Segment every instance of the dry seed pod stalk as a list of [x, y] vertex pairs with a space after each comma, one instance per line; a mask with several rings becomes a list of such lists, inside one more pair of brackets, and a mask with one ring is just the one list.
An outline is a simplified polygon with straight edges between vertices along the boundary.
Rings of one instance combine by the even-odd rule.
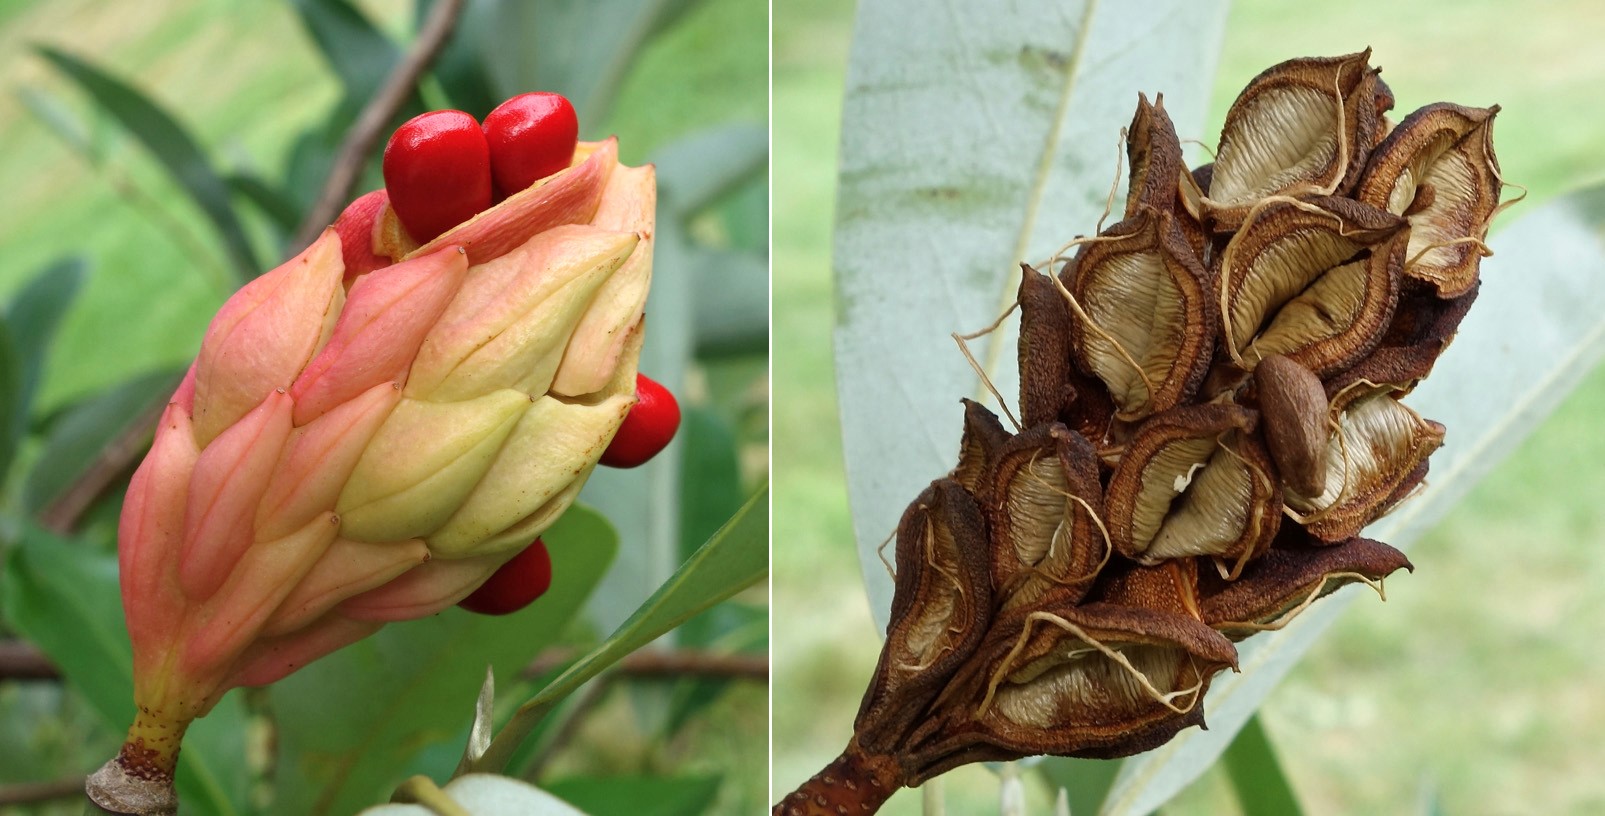
[[773, 808], [786, 815], [874, 812], [899, 787], [916, 785], [960, 764], [1044, 754], [1107, 759], [1149, 750], [1204, 719], [1204, 697], [1214, 674], [1237, 665], [1235, 641], [1285, 625], [1319, 598], [1351, 582], [1373, 585], [1410, 563], [1399, 551], [1359, 533], [1419, 487], [1446, 430], [1400, 401], [1429, 373], [1475, 298], [1484, 237], [1503, 188], [1492, 145], [1493, 108], [1429, 104], [1390, 129], [1385, 115], [1395, 100], [1365, 51], [1340, 57], [1294, 59], [1252, 79], [1228, 113], [1215, 163], [1188, 170], [1162, 98], [1141, 96], [1129, 130], [1130, 184], [1123, 219], [1089, 240], [1058, 270], [1021, 269], [1019, 353], [1021, 427], [1011, 432], [988, 409], [967, 400], [957, 462], [908, 508], [897, 531], [895, 594], [885, 647], [843, 755]]

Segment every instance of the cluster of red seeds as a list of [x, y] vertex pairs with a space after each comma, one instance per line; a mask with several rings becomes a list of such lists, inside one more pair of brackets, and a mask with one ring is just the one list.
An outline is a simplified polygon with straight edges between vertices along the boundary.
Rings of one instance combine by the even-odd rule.
[[[335, 226], [342, 234], [348, 278], [389, 264], [390, 260], [373, 253], [370, 229], [387, 204], [413, 240], [424, 244], [520, 191], [570, 166], [577, 145], [578, 119], [570, 101], [554, 92], [531, 92], [508, 99], [490, 113], [482, 125], [471, 114], [457, 110], [430, 111], [402, 124], [389, 139], [383, 158], [385, 188], [360, 197], [347, 208]], [[676, 398], [662, 385], [638, 373], [636, 403], [599, 461], [611, 467], [634, 468], [653, 458], [672, 440], [681, 419]], [[537, 538], [458, 605], [481, 614], [502, 615], [520, 610], [545, 593], [552, 580], [552, 562], [543, 541]]]

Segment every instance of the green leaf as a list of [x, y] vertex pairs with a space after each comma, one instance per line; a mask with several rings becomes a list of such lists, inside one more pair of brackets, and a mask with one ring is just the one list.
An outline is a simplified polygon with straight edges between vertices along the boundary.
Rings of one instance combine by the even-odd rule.
[[[835, 361], [849, 495], [862, 569], [878, 631], [884, 631], [893, 587], [875, 551], [928, 481], [952, 468], [961, 432], [960, 397], [982, 397], [980, 382], [949, 336], [990, 325], [1014, 299], [1021, 261], [1040, 262], [1077, 234], [1093, 231], [1115, 178], [1120, 129], [1130, 123], [1139, 91], [1164, 92], [1166, 108], [1184, 139], [1200, 135], [1227, 8], [1223, 1], [1173, 4], [1162, 14], [1136, 3], [1039, 4], [1022, 13], [1000, 14], [982, 6], [961, 5], [933, 15], [917, 0], [866, 0], [858, 5], [843, 112], [834, 252], [836, 306]], [[970, 343], [979, 361], [1003, 395], [1017, 391], [1013, 326]]]
[[[689, 558], [742, 504], [739, 462], [734, 433], [718, 414], [706, 409], [692, 407], [685, 411], [680, 432], [685, 443], [681, 480], [681, 560]], [[746, 647], [752, 641], [749, 617], [741, 611], [724, 612], [737, 604], [730, 602], [716, 606], [686, 622], [679, 632], [678, 642], [685, 647], [707, 648], [734, 632], [737, 643], [718, 644], [727, 647]], [[667, 736], [676, 733], [692, 715], [714, 701], [729, 684], [729, 679], [687, 679], [674, 683], [664, 729]], [[761, 613], [763, 626], [768, 618]]]
[[100, 152], [87, 124], [71, 110], [60, 96], [40, 87], [24, 86], [18, 89], [18, 97], [25, 107], [50, 131], [73, 150], [98, 163]]
[[768, 129], [762, 125], [737, 123], [708, 128], [681, 139], [655, 152], [652, 161], [657, 166], [660, 191], [665, 210], [678, 218], [687, 218], [720, 199], [745, 182], [764, 172], [768, 162]]
[[721, 782], [719, 775], [701, 776], [637, 776], [571, 777], [546, 784], [544, 790], [588, 813], [601, 814], [631, 814], [635, 816], [696, 816], [706, 813], [717, 797]]
[[136, 423], [146, 423], [153, 431], [155, 422], [152, 415], [176, 389], [185, 372], [178, 370], [167, 370], [142, 374], [72, 405], [50, 427], [44, 441], [44, 449], [28, 476], [23, 488], [23, 506], [29, 514], [38, 513], [63, 496], [80, 478], [106, 455], [110, 444], [125, 437]]
[[8, 473], [26, 425], [28, 411], [24, 399], [22, 384], [22, 364], [10, 326], [0, 318], [0, 482], [4, 482], [4, 477]]
[[770, 292], [767, 257], [747, 252], [695, 248], [690, 251], [697, 295], [694, 305], [696, 354], [701, 358], [766, 353], [769, 339], [768, 304]]
[[[482, 60], [483, 34], [493, 26], [496, 0], [468, 0], [453, 35], [432, 64], [431, 71], [452, 104], [482, 120], [502, 99], [496, 96]], [[417, 0], [413, 17], [414, 29], [420, 28], [436, 0]]]
[[475, 704], [473, 717], [458, 768], [463, 769], [482, 756], [489, 743], [494, 725], [493, 719], [494, 715], [495, 683], [494, 670], [487, 665], [485, 677]]
[[[1427, 487], [1365, 533], [1406, 550], [1524, 439], [1598, 362], [1605, 346], [1605, 274], [1605, 184], [1560, 197], [1514, 221], [1490, 242], [1496, 254], [1482, 262], [1482, 289], [1452, 345], [1436, 363], [1433, 373], [1405, 401], [1422, 415], [1443, 423], [1448, 429], [1444, 447], [1433, 454]], [[1106, 813], [1146, 814], [1175, 795], [1212, 764], [1285, 675], [1354, 599], [1372, 596], [1350, 587], [1318, 602], [1283, 630], [1259, 634], [1239, 644], [1241, 672], [1218, 675], [1204, 703], [1210, 730], [1186, 730], [1165, 746], [1126, 761]]]
[[624, 656], [648, 644], [691, 617], [759, 580], [767, 571], [768, 485], [757, 493], [619, 628], [605, 641], [576, 662], [560, 676], [522, 706], [498, 735], [473, 769], [479, 771], [502, 770], [516, 748], [551, 708], [587, 681], [601, 673]]
[[341, 82], [347, 99], [366, 101], [375, 95], [396, 63], [401, 59], [401, 50], [387, 37], [355, 6], [345, 0], [291, 0], [303, 26]]
[[272, 708], [279, 726], [280, 760], [276, 805], [281, 811], [308, 814], [346, 814], [382, 798], [399, 783], [410, 759], [428, 744], [458, 737], [473, 713], [470, 705], [481, 688], [487, 663], [493, 667], [497, 683], [506, 687], [541, 649], [553, 642], [596, 585], [617, 550], [617, 537], [604, 518], [583, 507], [572, 507], [543, 537], [552, 558], [554, 581], [548, 593], [525, 610], [505, 617], [485, 617], [454, 608], [434, 617], [388, 626], [372, 637], [315, 662], [272, 687]]
[[[132, 657], [120, 602], [115, 554], [93, 550], [83, 540], [58, 538], [29, 524], [9, 556], [1, 582], [5, 615], [9, 623], [48, 655], [61, 670], [69, 687], [84, 697], [115, 733], [129, 727], [134, 717]], [[208, 716], [196, 722], [186, 735], [176, 781], [180, 798], [198, 813], [237, 814], [246, 812], [250, 773], [244, 750], [245, 712], [236, 693], [225, 696]]]
[[672, 23], [693, 4], [688, 0], [565, 0], [483, 0], [484, 13], [472, 22], [473, 42], [479, 43], [482, 63], [497, 100], [539, 88], [563, 93], [574, 104], [583, 129], [601, 121], [607, 115], [620, 84], [645, 43]]
[[49, 264], [22, 289], [5, 309], [6, 323], [10, 330], [19, 368], [17, 386], [19, 416], [12, 419], [19, 424], [17, 434], [23, 433], [43, 373], [48, 354], [62, 319], [81, 286], [86, 270], [86, 262], [81, 257], [67, 257]]
[[180, 123], [153, 100], [122, 80], [79, 58], [49, 46], [36, 46], [36, 51], [89, 94], [99, 107], [118, 121], [146, 147], [199, 208], [216, 230], [239, 285], [255, 277], [261, 270], [249, 241], [232, 207], [226, 186], [199, 145]]
[[1244, 816], [1299, 816], [1303, 810], [1281, 766], [1277, 753], [1266, 732], [1261, 718], [1256, 715], [1248, 721], [1224, 753], [1222, 759]]
[[734, 432], [717, 413], [705, 408], [691, 406], [684, 410], [680, 432], [687, 449], [681, 461], [683, 483], [679, 557], [682, 561], [688, 558], [739, 510], [743, 503], [738, 455]]

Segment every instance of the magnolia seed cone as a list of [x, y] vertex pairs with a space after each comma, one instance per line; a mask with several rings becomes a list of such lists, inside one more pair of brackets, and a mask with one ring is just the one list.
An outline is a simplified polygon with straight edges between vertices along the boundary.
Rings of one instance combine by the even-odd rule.
[[1358, 534], [1418, 488], [1446, 431], [1399, 401], [1429, 372], [1476, 296], [1479, 264], [1502, 186], [1490, 136], [1495, 109], [1432, 104], [1393, 125], [1386, 116], [1394, 100], [1366, 53], [1295, 60], [1272, 67], [1251, 81], [1228, 112], [1214, 164], [1188, 170], [1162, 99], [1141, 97], [1128, 133], [1131, 168], [1124, 218], [1042, 272], [1023, 265], [1019, 294], [1020, 427], [1012, 432], [984, 407], [967, 401], [957, 466], [910, 504], [896, 533], [896, 588], [884, 647], [844, 755], [775, 806], [775, 814], [871, 813], [899, 786], [916, 785], [960, 764], [1045, 754], [1107, 759], [1149, 750], [1202, 722], [1211, 677], [1237, 663], [1236, 641], [1286, 624], [1316, 600], [1349, 582], [1373, 584], [1410, 563], [1396, 549]]

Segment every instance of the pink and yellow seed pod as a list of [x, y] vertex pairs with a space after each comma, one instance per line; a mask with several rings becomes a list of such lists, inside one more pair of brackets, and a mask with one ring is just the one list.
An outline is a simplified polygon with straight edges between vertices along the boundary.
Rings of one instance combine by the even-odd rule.
[[[572, 502], [633, 404], [644, 304], [650, 281], [655, 199], [654, 169], [622, 167], [613, 140], [579, 145], [573, 165], [418, 248], [385, 210], [373, 221], [371, 255], [341, 245], [352, 230], [331, 228], [301, 254], [248, 284], [227, 301], [209, 326], [197, 360], [163, 415], [152, 449], [131, 483], [118, 532], [123, 600], [134, 651], [137, 716], [121, 753], [91, 779], [90, 792], [138, 784], [169, 793], [182, 733], [232, 687], [270, 683], [390, 622], [433, 614], [462, 599], [556, 520]], [[395, 263], [348, 278], [345, 259], [375, 257]]]

